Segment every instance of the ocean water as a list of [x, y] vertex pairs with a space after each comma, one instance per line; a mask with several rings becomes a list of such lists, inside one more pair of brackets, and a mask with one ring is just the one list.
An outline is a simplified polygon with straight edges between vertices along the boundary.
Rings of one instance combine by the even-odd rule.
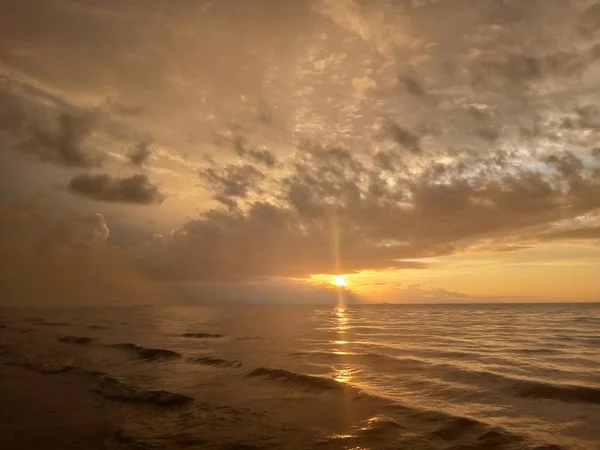
[[95, 392], [131, 408], [119, 432], [142, 447], [256, 449], [260, 448], [405, 449], [600, 449], [600, 304], [499, 305], [373, 305], [337, 306], [151, 307], [56, 309], [1, 309], [0, 336], [5, 363], [25, 365], [31, 369], [50, 372], [70, 368], [88, 376]]

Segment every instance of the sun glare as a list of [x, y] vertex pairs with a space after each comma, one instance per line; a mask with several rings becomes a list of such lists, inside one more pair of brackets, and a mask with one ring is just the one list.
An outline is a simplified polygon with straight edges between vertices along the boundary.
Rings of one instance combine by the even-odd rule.
[[346, 277], [342, 275], [337, 275], [334, 277], [333, 284], [334, 286], [341, 287], [346, 287], [347, 285], [346, 281]]

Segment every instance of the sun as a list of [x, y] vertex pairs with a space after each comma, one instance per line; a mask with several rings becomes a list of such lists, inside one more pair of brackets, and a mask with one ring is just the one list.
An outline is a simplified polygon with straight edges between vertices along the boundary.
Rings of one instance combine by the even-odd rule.
[[332, 284], [337, 287], [343, 288], [347, 287], [346, 278], [344, 275], [335, 275]]

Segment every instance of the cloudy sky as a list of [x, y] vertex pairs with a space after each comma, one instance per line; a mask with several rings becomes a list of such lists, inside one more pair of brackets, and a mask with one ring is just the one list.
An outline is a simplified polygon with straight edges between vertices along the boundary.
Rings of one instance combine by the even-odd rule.
[[0, 3], [0, 245], [3, 270], [0, 279], [3, 300], [22, 302], [50, 298], [60, 299], [150, 297], [165, 286], [181, 288], [193, 298], [268, 298], [273, 301], [319, 298], [330, 291], [334, 274], [345, 274], [349, 295], [368, 301], [599, 301], [600, 293], [600, 2], [593, 0], [24, 0]]

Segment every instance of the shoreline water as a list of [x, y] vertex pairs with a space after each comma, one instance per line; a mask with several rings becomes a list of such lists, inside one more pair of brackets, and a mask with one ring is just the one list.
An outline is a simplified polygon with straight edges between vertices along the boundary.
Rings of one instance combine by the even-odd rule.
[[0, 443], [2, 448], [13, 450], [30, 450], [46, 448], [66, 449], [102, 449], [107, 438], [118, 429], [119, 419], [123, 411], [121, 407], [92, 393], [89, 388], [89, 381], [81, 374], [76, 373], [44, 374], [22, 367], [0, 364], [0, 397], [2, 405], [0, 409]]

